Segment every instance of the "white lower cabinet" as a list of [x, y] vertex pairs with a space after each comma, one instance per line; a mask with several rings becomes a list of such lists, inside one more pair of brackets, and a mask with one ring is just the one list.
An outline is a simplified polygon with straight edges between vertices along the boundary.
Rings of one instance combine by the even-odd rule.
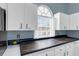
[[66, 49], [65, 54], [66, 52], [66, 56], [74, 56], [74, 42], [73, 42], [66, 44], [66, 48], [65, 46]]
[[55, 47], [55, 56], [66, 56], [65, 50], [65, 46], [64, 45], [60, 45], [62, 46]]
[[79, 41], [74, 41], [76, 42], [72, 42], [65, 44], [55, 47], [54, 47], [47, 49], [36, 52], [25, 55], [26, 56], [79, 56]]
[[70, 43], [69, 43], [56, 47], [55, 48], [55, 56], [74, 56], [74, 43], [72, 42]]
[[47, 56], [54, 56], [54, 48], [50, 48], [46, 50], [47, 52], [48, 53], [44, 55]]
[[74, 56], [79, 56], [79, 41], [75, 41], [77, 42], [73, 42], [75, 43], [74, 52]]

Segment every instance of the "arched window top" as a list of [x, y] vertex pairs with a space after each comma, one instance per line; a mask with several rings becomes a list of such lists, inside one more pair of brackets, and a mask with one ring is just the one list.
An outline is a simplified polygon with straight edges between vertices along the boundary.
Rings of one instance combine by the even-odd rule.
[[52, 13], [49, 7], [48, 7], [44, 5], [40, 6], [39, 6], [37, 11], [38, 15], [42, 16], [51, 17], [52, 17]]

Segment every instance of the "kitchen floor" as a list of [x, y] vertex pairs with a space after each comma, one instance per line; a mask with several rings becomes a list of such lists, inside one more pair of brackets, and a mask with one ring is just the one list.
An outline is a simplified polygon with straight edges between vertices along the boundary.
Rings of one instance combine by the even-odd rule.
[[10, 45], [10, 47], [9, 45], [3, 55], [4, 56], [20, 56], [21, 55], [20, 52], [20, 46], [18, 45]]

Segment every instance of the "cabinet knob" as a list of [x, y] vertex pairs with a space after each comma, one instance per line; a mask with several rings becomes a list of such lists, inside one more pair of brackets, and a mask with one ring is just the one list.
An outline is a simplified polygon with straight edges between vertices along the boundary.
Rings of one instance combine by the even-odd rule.
[[48, 54], [45, 55], [48, 56]]

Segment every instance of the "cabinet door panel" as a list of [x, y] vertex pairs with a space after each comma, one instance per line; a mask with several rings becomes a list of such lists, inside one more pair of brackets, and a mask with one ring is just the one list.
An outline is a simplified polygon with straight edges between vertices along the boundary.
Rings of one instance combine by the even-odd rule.
[[65, 56], [66, 55], [65, 52], [65, 46], [64, 45], [62, 46], [55, 47], [55, 56]]
[[8, 25], [7, 23], [8, 27], [7, 25], [8, 29], [6, 30], [19, 30], [24, 27], [21, 26], [23, 26], [24, 18], [24, 4], [20, 3], [9, 3], [8, 6]]
[[69, 30], [69, 15], [62, 13], [60, 13], [60, 25], [61, 23], [60, 28], [62, 25], [62, 30]]
[[[35, 29], [37, 26], [36, 27], [37, 23], [37, 9], [36, 5], [32, 4], [27, 4], [29, 3], [25, 4], [25, 29]], [[26, 25], [27, 23], [27, 27]]]
[[56, 22], [55, 26], [56, 24], [56, 30], [69, 30], [69, 21], [70, 23], [69, 19], [69, 15], [62, 13], [58, 13], [54, 15]]
[[48, 57], [49, 56], [54, 56], [54, 48], [51, 48], [47, 50]]
[[74, 54], [74, 43], [73, 42], [71, 43], [66, 44], [66, 55], [69, 56], [73, 56]]
[[75, 14], [70, 15], [70, 30], [78, 30], [77, 26], [79, 25], [78, 21], [79, 23], [79, 13], [75, 13]]
[[79, 56], [79, 41], [74, 42], [75, 45], [74, 50], [74, 54], [75, 56]]

